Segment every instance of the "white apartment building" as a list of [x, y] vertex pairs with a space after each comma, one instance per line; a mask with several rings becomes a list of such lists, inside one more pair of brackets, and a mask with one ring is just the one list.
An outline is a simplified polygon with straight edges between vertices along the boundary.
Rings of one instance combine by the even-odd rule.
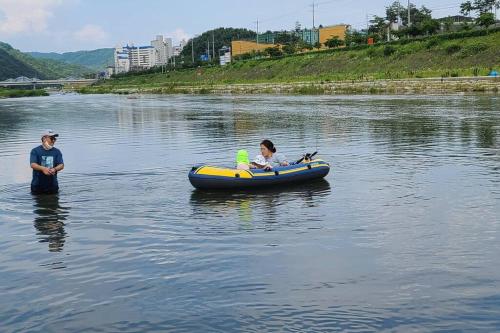
[[114, 74], [117, 74], [127, 72], [130, 70], [130, 65], [129, 52], [127, 48], [120, 47], [116, 47], [115, 49], [114, 60]]
[[157, 64], [156, 59], [156, 49], [152, 46], [128, 46], [129, 57], [130, 61], [130, 70], [134, 70], [147, 69], [153, 67]]
[[180, 41], [179, 45], [175, 46], [174, 47], [173, 55], [175, 56], [179, 56], [181, 53], [183, 49], [186, 45], [188, 43], [184, 39]]
[[151, 46], [133, 46], [115, 47], [115, 55], [114, 74], [126, 72], [133, 70], [137, 70], [148, 69], [155, 66], [168, 64], [169, 59], [174, 55], [174, 50], [172, 40], [171, 38], [165, 38], [161, 35], [157, 35], [155, 40], [151, 41]]
[[157, 65], [162, 65], [167, 64], [169, 59], [172, 57], [173, 53], [172, 38], [165, 38], [161, 35], [157, 35], [155, 40], [151, 41], [151, 45], [155, 50], [155, 60]]

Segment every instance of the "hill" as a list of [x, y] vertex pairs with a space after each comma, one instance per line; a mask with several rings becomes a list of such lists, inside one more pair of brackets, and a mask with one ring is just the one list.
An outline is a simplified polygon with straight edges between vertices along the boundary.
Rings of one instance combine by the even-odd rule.
[[110, 48], [105, 48], [88, 51], [81, 51], [61, 53], [56, 53], [28, 52], [31, 56], [37, 59], [45, 59], [54, 60], [70, 64], [83, 66], [91, 69], [95, 71], [101, 71], [105, 69], [108, 65], [113, 65], [114, 61], [114, 49]]
[[171, 70], [167, 75], [159, 73], [132, 73], [108, 80], [88, 90], [93, 92], [134, 91], [167, 92], [182, 91], [182, 87], [191, 86], [205, 87], [210, 90], [211, 85], [308, 82], [315, 83], [345, 81], [366, 81], [382, 79], [414, 79], [435, 77], [439, 78], [487, 75], [491, 68], [500, 69], [500, 28], [489, 32], [481, 31], [434, 36], [417, 40], [410, 40], [366, 46], [312, 52], [290, 56], [242, 61], [238, 61], [224, 67], [216, 66], [193, 69]]
[[0, 80], [19, 77], [19, 76], [34, 77], [41, 79], [56, 79], [56, 78], [72, 76], [81, 77], [92, 72], [91, 70], [82, 66], [78, 65], [67, 64], [59, 61], [48, 59], [37, 59], [14, 48], [9, 44], [0, 42]]
[[43, 78], [44, 75], [32, 67], [20, 60], [14, 57], [10, 54], [0, 45], [0, 80], [4, 80], [10, 78], [14, 78], [20, 76], [32, 77], [36, 77]]

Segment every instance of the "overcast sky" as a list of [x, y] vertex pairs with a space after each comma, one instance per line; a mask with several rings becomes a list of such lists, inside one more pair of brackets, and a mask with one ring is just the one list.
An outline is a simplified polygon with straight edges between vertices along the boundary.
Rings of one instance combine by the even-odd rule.
[[[219, 0], [215, 1], [121, 0], [0, 0], [0, 39], [23, 51], [62, 52], [110, 47], [129, 42], [139, 45], [147, 45], [159, 33], [173, 38], [175, 42], [217, 27], [237, 27], [255, 30], [257, 18], [259, 22], [259, 31], [272, 30], [293, 29], [297, 20], [305, 27], [312, 27], [312, 0], [291, 0], [281, 1], [259, 0]], [[346, 23], [356, 28], [366, 27], [367, 15], [376, 15], [383, 16], [385, 7], [391, 4], [392, 0], [362, 0], [354, 1], [340, 0], [328, 1], [316, 0], [315, 20], [316, 26], [320, 24], [327, 25]], [[417, 7], [424, 5], [433, 10], [433, 16], [437, 17], [458, 14], [461, 1], [447, 0], [414, 0]], [[406, 6], [407, 0], [402, 2]]]

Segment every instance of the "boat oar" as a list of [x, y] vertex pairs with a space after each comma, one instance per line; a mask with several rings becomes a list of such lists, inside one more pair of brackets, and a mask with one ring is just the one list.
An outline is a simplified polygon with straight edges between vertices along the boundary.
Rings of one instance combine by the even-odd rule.
[[294, 164], [298, 164], [302, 162], [304, 159], [307, 160], [311, 160], [313, 156], [314, 157], [318, 152], [316, 150], [315, 152], [311, 154], [307, 153], [304, 156], [294, 163]]

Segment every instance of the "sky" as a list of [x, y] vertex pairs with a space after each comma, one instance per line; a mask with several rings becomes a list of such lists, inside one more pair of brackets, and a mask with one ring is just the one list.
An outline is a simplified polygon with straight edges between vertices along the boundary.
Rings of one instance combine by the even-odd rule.
[[[259, 31], [274, 30], [292, 30], [298, 20], [303, 27], [312, 27], [313, 15], [313, 0], [290, 0], [282, 1], [260, 0], [219, 0], [215, 1], [123, 0], [0, 0], [0, 41], [6, 42], [21, 51], [64, 52], [111, 47], [132, 43], [136, 45], [147, 45], [159, 34], [172, 38], [176, 44], [183, 39], [187, 39], [208, 30], [220, 27], [247, 28], [255, 31], [259, 20]], [[356, 1], [338, 0], [315, 0], [315, 26], [344, 23], [358, 29], [366, 27], [368, 18], [372, 15], [384, 16], [386, 6], [391, 4], [393, 0], [360, 0]], [[433, 18], [459, 14], [460, 0], [415, 0], [410, 2], [418, 7], [423, 5], [433, 10]], [[405, 7], [408, 1], [402, 0]]]

